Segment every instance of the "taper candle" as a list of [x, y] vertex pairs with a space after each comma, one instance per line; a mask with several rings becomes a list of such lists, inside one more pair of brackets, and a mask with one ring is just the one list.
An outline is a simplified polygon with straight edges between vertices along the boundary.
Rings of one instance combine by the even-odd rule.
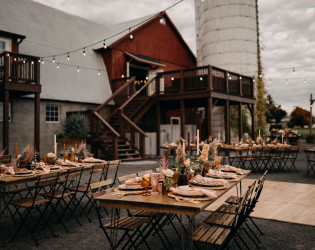
[[188, 140], [187, 151], [190, 151], [190, 132], [188, 132]]
[[15, 153], [17, 159], [18, 157], [17, 144], [16, 142], [15, 144]]

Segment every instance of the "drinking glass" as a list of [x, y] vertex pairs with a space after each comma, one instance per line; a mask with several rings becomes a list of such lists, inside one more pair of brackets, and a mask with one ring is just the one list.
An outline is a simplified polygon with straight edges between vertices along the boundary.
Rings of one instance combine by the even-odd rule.
[[216, 168], [220, 166], [221, 164], [222, 157], [220, 156], [215, 156], [214, 160]]
[[160, 173], [151, 173], [151, 182], [152, 194], [157, 194], [158, 192], [158, 187], [159, 183]]
[[150, 178], [151, 180], [150, 176], [143, 176], [142, 179], [142, 187], [146, 188], [145, 189], [145, 193], [142, 195], [147, 196], [151, 195], [150, 194], [149, 192], [148, 194], [148, 189], [150, 186], [150, 180], [151, 182]]

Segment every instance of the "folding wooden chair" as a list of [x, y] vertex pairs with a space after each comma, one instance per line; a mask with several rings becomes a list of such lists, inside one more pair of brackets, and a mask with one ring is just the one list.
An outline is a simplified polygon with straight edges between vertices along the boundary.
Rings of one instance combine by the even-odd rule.
[[237, 208], [237, 213], [233, 214], [233, 218], [229, 224], [230, 226], [226, 227], [209, 223], [205, 225], [203, 224], [196, 226], [193, 230], [192, 241], [196, 243], [202, 243], [208, 245], [214, 246], [215, 248], [224, 249], [229, 245], [232, 240], [240, 247], [239, 243], [236, 241], [235, 237], [236, 235], [249, 250], [249, 248], [245, 242], [240, 236], [237, 231], [241, 228], [242, 225], [245, 220], [245, 216], [246, 208], [245, 203], [248, 199], [249, 195], [252, 193], [254, 185], [248, 187], [247, 192], [241, 197], [240, 202]]
[[[59, 177], [59, 172], [51, 173], [43, 175], [39, 175], [35, 183], [35, 187], [33, 197], [31, 197], [19, 200], [13, 201], [10, 203], [15, 207], [18, 214], [21, 219], [21, 221], [16, 230], [10, 242], [13, 242], [23, 226], [27, 229], [37, 246], [39, 245], [37, 240], [35, 237], [35, 232], [40, 223], [44, 216], [48, 208], [51, 207], [51, 199], [40, 197], [40, 192], [42, 188], [43, 183], [47, 183], [48, 181], [55, 184], [51, 184], [51, 192], [54, 193]], [[27, 220], [31, 216], [33, 220], [35, 217], [31, 215], [34, 210], [35, 211], [39, 212], [39, 217], [36, 222], [33, 228], [31, 229]], [[44, 219], [44, 226], [47, 226], [55, 238], [56, 235], [51, 228], [47, 219]], [[23, 208], [24, 210], [22, 213], [18, 208]], [[44, 207], [42, 211], [41, 209], [42, 205]]]
[[249, 169], [253, 171], [256, 171], [256, 158], [255, 156], [257, 151], [257, 147], [249, 147], [246, 152], [245, 155], [240, 156], [239, 161], [239, 166], [244, 169]]
[[314, 171], [315, 165], [315, 152], [312, 152], [308, 150], [303, 151], [305, 152], [307, 159], [307, 169], [306, 176], [308, 176], [312, 171], [315, 176], [315, 169]]
[[[55, 192], [48, 192], [41, 194], [40, 195], [45, 198], [50, 199], [54, 202], [52, 204], [53, 208], [48, 218], [48, 220], [54, 215], [55, 215], [59, 223], [62, 225], [66, 232], [68, 232], [68, 230], [64, 223], [62, 219], [63, 216], [65, 211], [69, 210], [71, 214], [71, 209], [69, 207], [69, 203], [71, 199], [71, 197], [75, 195], [75, 191], [72, 191], [68, 190], [69, 186], [73, 183], [73, 179], [76, 178], [81, 178], [83, 169], [83, 167], [78, 167], [80, 168], [70, 168], [68, 169], [64, 180], [59, 187], [59, 189], [54, 191]], [[75, 214], [72, 214], [72, 215], [79, 225], [80, 224], [81, 224]], [[60, 206], [62, 213], [59, 215], [57, 211]], [[58, 184], [60, 184], [59, 181]], [[62, 206], [65, 205], [65, 207]]]
[[290, 173], [293, 169], [293, 171], [298, 172], [297, 167], [296, 169], [295, 163], [297, 156], [299, 152], [299, 146], [291, 146], [286, 152], [285, 157], [284, 155], [285, 166]]
[[[141, 217], [130, 217], [130, 216], [119, 218], [115, 220], [112, 219], [111, 222], [103, 224], [102, 218], [103, 219], [98, 208], [99, 207], [94, 200], [94, 206], [96, 210], [98, 217], [99, 223], [105, 235], [111, 246], [111, 249], [117, 249], [122, 242], [127, 239], [127, 240], [122, 249], [126, 248], [130, 244], [129, 248], [133, 247], [137, 250], [136, 243], [138, 238], [141, 237], [146, 246], [150, 249], [143, 235], [144, 230], [142, 229], [149, 220], [149, 218]], [[123, 234], [115, 245], [111, 242], [111, 238], [107, 230], [116, 230], [114, 229], [125, 232]], [[104, 194], [108, 190], [103, 190], [92, 194], [94, 199]], [[139, 234], [139, 237], [135, 237], [138, 236]]]
[[110, 178], [112, 178], [114, 183], [113, 184], [115, 185], [117, 180], [118, 172], [120, 164], [121, 161], [119, 160], [112, 160], [114, 161], [110, 161], [106, 162], [108, 163], [108, 169], [105, 176], [104, 180], [106, 180], [108, 177], [109, 172], [114, 172], [113, 174], [114, 176]]

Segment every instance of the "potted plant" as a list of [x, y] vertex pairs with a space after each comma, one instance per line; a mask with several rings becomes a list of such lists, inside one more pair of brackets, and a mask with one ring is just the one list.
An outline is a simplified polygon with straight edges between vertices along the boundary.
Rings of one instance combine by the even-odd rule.
[[75, 145], [75, 144], [79, 145], [81, 142], [86, 143], [87, 132], [87, 128], [86, 124], [84, 120], [80, 118], [80, 116], [76, 114], [75, 114], [68, 117], [63, 121], [61, 122], [62, 128], [62, 132], [57, 135], [57, 141], [59, 145]]

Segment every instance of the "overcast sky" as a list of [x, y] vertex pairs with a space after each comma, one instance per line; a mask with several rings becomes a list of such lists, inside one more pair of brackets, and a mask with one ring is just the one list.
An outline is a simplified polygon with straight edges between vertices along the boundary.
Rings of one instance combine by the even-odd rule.
[[[310, 93], [315, 97], [315, 0], [301, 0], [297, 1], [279, 0], [259, 0], [259, 10], [262, 52], [262, 57], [264, 69], [266, 89], [272, 96], [276, 104], [280, 104], [290, 113], [295, 106], [305, 107], [309, 111], [309, 105]], [[33, 0], [35, 1], [93, 21], [107, 25], [118, 23], [154, 13], [159, 12], [164, 9], [177, 2], [179, 0], [68, 0]], [[195, 29], [195, 21], [194, 0], [185, 0], [166, 12], [168, 14], [193, 52], [196, 54]]]

